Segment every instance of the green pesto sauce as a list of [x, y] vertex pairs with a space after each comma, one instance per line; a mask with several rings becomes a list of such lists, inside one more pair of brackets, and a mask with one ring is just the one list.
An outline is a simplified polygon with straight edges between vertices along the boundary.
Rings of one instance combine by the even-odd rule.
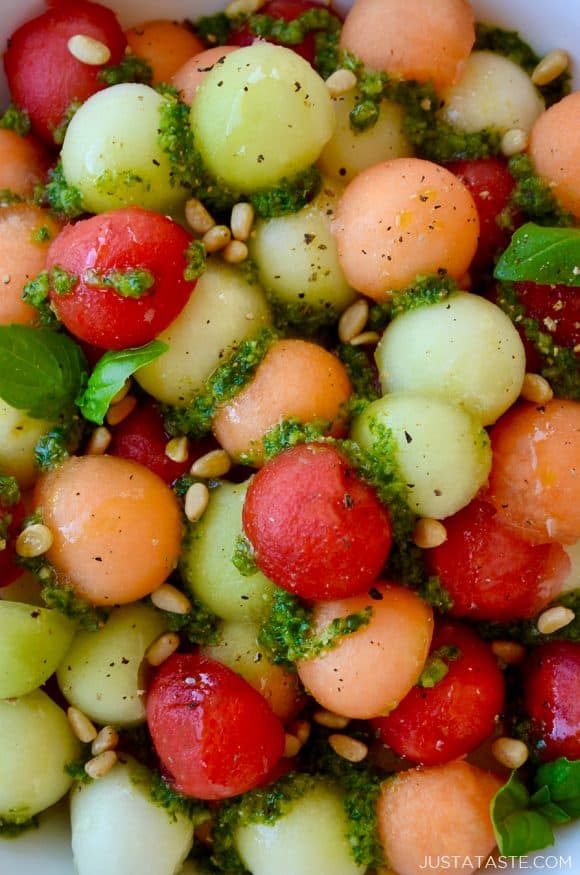
[[57, 610], [78, 624], [80, 628], [90, 631], [96, 631], [104, 625], [107, 617], [107, 612], [100, 608], [96, 608], [87, 601], [76, 595], [69, 585], [58, 582], [56, 571], [46, 562], [45, 557], [36, 557], [31, 559], [19, 559], [18, 563], [34, 574], [41, 586], [41, 595], [44, 602], [47, 607]]
[[268, 300], [272, 310], [274, 325], [283, 334], [290, 334], [294, 337], [318, 338], [328, 327], [336, 325], [339, 315], [335, 307], [329, 302], [323, 302], [317, 305], [300, 301], [292, 302], [281, 301], [272, 294], [267, 294]]
[[74, 417], [63, 425], [57, 426], [50, 431], [40, 437], [35, 447], [35, 465], [39, 470], [44, 472], [52, 470], [68, 458], [70, 454], [77, 449], [82, 433], [82, 425], [80, 419]]
[[535, 172], [531, 159], [528, 154], [523, 153], [513, 156], [508, 163], [508, 169], [516, 181], [516, 185], [511, 196], [511, 203], [512, 207], [522, 211], [532, 220], [539, 224], [549, 226], [569, 227], [576, 223], [574, 217], [559, 205], [550, 188]]
[[486, 640], [513, 640], [528, 646], [535, 646], [553, 640], [571, 641], [576, 642], [580, 641], [580, 589], [575, 589], [564, 593], [552, 602], [548, 607], [559, 606], [567, 607], [574, 611], [575, 617], [568, 625], [550, 634], [541, 634], [537, 627], [537, 617], [526, 620], [519, 620], [506, 623], [489, 621], [478, 623], [477, 628], [480, 635]]
[[258, 570], [254, 556], [254, 550], [252, 545], [248, 538], [243, 533], [238, 536], [236, 540], [232, 557], [232, 562], [234, 566], [242, 576], [247, 577], [255, 575]]
[[72, 119], [82, 104], [77, 100], [73, 100], [66, 109], [58, 125], [52, 128], [52, 134], [54, 142], [57, 146], [62, 146], [69, 125]]
[[109, 65], [100, 69], [97, 74], [97, 78], [108, 87], [118, 84], [125, 83], [139, 83], [147, 85], [151, 85], [153, 77], [152, 69], [149, 63], [145, 60], [133, 54], [127, 54], [118, 65]]
[[322, 185], [322, 177], [320, 172], [316, 167], [312, 166], [291, 177], [283, 177], [274, 187], [249, 194], [248, 198], [259, 217], [266, 219], [285, 215], [299, 211], [317, 195]]
[[580, 397], [580, 362], [572, 349], [558, 346], [550, 334], [542, 330], [538, 321], [526, 315], [525, 307], [520, 303], [514, 284], [505, 282], [498, 285], [499, 291], [497, 303], [511, 319], [514, 325], [522, 327], [527, 338], [542, 356], [545, 362], [540, 372], [549, 382], [556, 396], [578, 401]]
[[367, 353], [359, 347], [354, 347], [349, 344], [340, 344], [337, 349], [338, 355], [346, 370], [354, 392], [348, 399], [348, 413], [349, 419], [353, 419], [362, 414], [369, 404], [380, 397], [377, 374], [372, 367]]
[[451, 646], [444, 646], [432, 652], [428, 658], [423, 670], [417, 682], [417, 686], [428, 689], [435, 687], [449, 672], [449, 663], [460, 657], [460, 651], [457, 647]]
[[48, 271], [44, 270], [33, 279], [24, 285], [22, 295], [23, 301], [37, 309], [39, 316], [39, 320], [41, 327], [58, 327], [60, 323], [49, 302], [50, 283], [50, 279]]
[[220, 619], [188, 591], [187, 596], [192, 606], [190, 611], [184, 615], [171, 612], [161, 611], [166, 621], [169, 631], [178, 632], [190, 642], [196, 644], [216, 644], [219, 640], [218, 624]]
[[275, 588], [270, 615], [260, 629], [258, 640], [274, 663], [292, 669], [296, 661], [302, 659], [311, 659], [332, 648], [346, 635], [352, 634], [369, 623], [372, 615], [372, 608], [368, 607], [359, 612], [351, 614], [343, 618], [336, 618], [319, 633], [314, 633], [312, 627], [313, 611], [304, 604], [300, 599], [284, 590]]
[[78, 281], [78, 276], [68, 272], [56, 264], [50, 271], [50, 285], [56, 294], [65, 296], [71, 293]]
[[90, 784], [93, 780], [87, 773], [84, 766], [90, 757], [90, 755], [85, 759], [80, 758], [78, 759], [72, 760], [66, 763], [64, 769], [67, 774], [77, 783], [86, 784]]
[[82, 196], [80, 191], [73, 186], [69, 186], [65, 178], [61, 160], [48, 172], [49, 182], [44, 186], [38, 187], [34, 198], [40, 205], [47, 203], [54, 212], [69, 219], [79, 216], [84, 212], [82, 205]]
[[273, 329], [265, 328], [254, 338], [242, 341], [229, 359], [217, 368], [209, 379], [203, 392], [199, 393], [187, 408], [164, 407], [165, 425], [170, 434], [185, 434], [195, 437], [201, 436], [211, 431], [211, 423], [217, 408], [230, 400], [250, 381], [271, 345], [279, 336]]
[[49, 241], [52, 239], [52, 235], [51, 231], [47, 225], [42, 225], [36, 229], [32, 235], [32, 241], [41, 243]]
[[189, 244], [185, 252], [186, 264], [183, 274], [185, 280], [189, 282], [194, 282], [205, 272], [207, 264], [206, 251], [204, 244], [199, 240], [192, 240]]
[[39, 827], [39, 822], [36, 816], [33, 817], [27, 816], [24, 810], [22, 814], [14, 813], [15, 819], [11, 821], [0, 817], [0, 838], [5, 839], [9, 839], [18, 838], [22, 833]]
[[0, 117], [0, 128], [14, 131], [14, 132], [23, 137], [29, 134], [31, 130], [30, 120], [27, 112], [18, 108], [12, 102]]
[[203, 42], [209, 47], [227, 44], [230, 34], [240, 25], [245, 16], [228, 17], [223, 11], [215, 14], [197, 19], [193, 24], [196, 33]]
[[336, 32], [340, 31], [340, 22], [329, 10], [323, 7], [316, 7], [307, 10], [290, 21], [259, 13], [250, 15], [247, 19], [246, 23], [251, 33], [264, 39], [276, 42], [285, 46], [292, 46], [299, 45], [309, 33], [315, 31]]
[[0, 506], [3, 510], [11, 507], [18, 503], [21, 495], [17, 480], [12, 476], [0, 474]]
[[124, 271], [111, 270], [105, 273], [101, 273], [93, 269], [86, 270], [82, 278], [85, 285], [95, 288], [109, 289], [123, 297], [128, 298], [138, 299], [148, 293], [155, 283], [155, 278], [151, 272], [145, 269], [137, 268]]
[[142, 765], [137, 765], [131, 772], [131, 779], [134, 784], [145, 789], [153, 802], [166, 811], [170, 820], [176, 821], [178, 816], [182, 815], [190, 819], [193, 825], [200, 823], [208, 817], [208, 809], [206, 803], [196, 798], [184, 796], [173, 789], [166, 783], [161, 775], [156, 769], [152, 770]]
[[142, 176], [132, 171], [113, 171], [107, 168], [97, 176], [94, 181], [95, 188], [102, 194], [113, 197], [118, 196], [119, 190], [135, 188], [148, 193], [151, 189], [151, 183], [144, 180]]
[[372, 305], [369, 312], [368, 326], [370, 330], [382, 331], [390, 321], [405, 312], [436, 304], [443, 300], [458, 290], [457, 282], [443, 270], [437, 275], [418, 275], [413, 283], [401, 290], [394, 292], [390, 300], [384, 303]]
[[8, 206], [13, 204], [22, 203], [23, 199], [20, 195], [8, 189], [0, 189], [0, 206]]

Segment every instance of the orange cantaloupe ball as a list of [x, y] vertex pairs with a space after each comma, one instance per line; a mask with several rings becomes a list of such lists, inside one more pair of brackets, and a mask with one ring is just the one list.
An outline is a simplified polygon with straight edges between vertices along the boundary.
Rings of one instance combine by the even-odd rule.
[[153, 72], [153, 85], [162, 82], [169, 82], [174, 73], [192, 56], [202, 51], [204, 47], [202, 42], [187, 26], [171, 20], [159, 19], [146, 22], [135, 26], [126, 31], [127, 43], [132, 52], [149, 63]]
[[472, 866], [466, 865], [457, 870], [465, 874], [478, 870], [477, 858], [486, 859], [495, 847], [496, 841], [490, 815], [490, 801], [504, 783], [503, 778], [461, 760], [434, 767], [411, 769], [383, 782], [377, 805], [378, 831], [385, 855], [397, 875], [423, 875], [427, 861], [434, 861], [427, 871], [442, 874], [443, 868], [436, 863], [437, 859], [458, 857], [462, 861], [469, 859], [474, 861]]
[[160, 586], [177, 564], [180, 549], [181, 525], [179, 505], [173, 492], [158, 476], [142, 465], [120, 457], [90, 455], [70, 458], [54, 470], [39, 477], [34, 494], [34, 507], [41, 510], [43, 522], [52, 531], [53, 543], [45, 557], [55, 567], [59, 580], [71, 585], [76, 593], [96, 605], [110, 606], [128, 603], [144, 597]]
[[286, 419], [295, 418], [302, 422], [324, 421], [330, 423], [329, 432], [334, 436], [344, 435], [344, 406], [353, 389], [344, 366], [337, 357], [315, 343], [290, 338], [273, 344], [260, 364], [252, 381], [231, 401], [218, 409], [213, 422], [214, 434], [221, 445], [235, 460], [242, 460], [258, 466], [263, 460], [262, 437], [272, 428]]
[[459, 82], [467, 58], [475, 41], [474, 14], [468, 0], [414, 0], [410, 3], [406, 0], [357, 0], [345, 20], [341, 35], [340, 46], [356, 55], [368, 67], [423, 82], [431, 80], [438, 88]]
[[[23, 285], [36, 277], [45, 267], [47, 251], [51, 241], [59, 232], [61, 227], [48, 212], [36, 206], [18, 203], [10, 206], [0, 207], [0, 326], [12, 323], [29, 324], [38, 321], [39, 314], [36, 309], [22, 300]], [[46, 227], [49, 238], [45, 240], [35, 239], [39, 232]]]
[[172, 76], [171, 84], [180, 92], [181, 100], [190, 105], [200, 85], [207, 74], [222, 59], [240, 47], [223, 45], [210, 48], [195, 55], [187, 60]]
[[567, 96], [552, 106], [538, 118], [531, 130], [529, 142], [529, 152], [536, 172], [550, 187], [553, 194], [564, 208], [573, 214], [576, 218], [580, 218], [580, 126], [578, 122], [580, 115], [580, 91]]
[[41, 144], [36, 141], [31, 137], [23, 137], [8, 129], [0, 129], [0, 191], [9, 191], [22, 197], [31, 197], [34, 193], [35, 186], [44, 182], [50, 162], [49, 158]]
[[340, 198], [332, 228], [338, 247], [339, 261], [348, 283], [362, 293], [379, 301], [387, 301], [392, 291], [401, 289], [412, 283], [418, 274], [448, 274], [458, 280], [465, 274], [476, 251], [480, 227], [477, 210], [471, 194], [457, 177], [441, 166], [419, 158], [398, 158], [375, 165], [362, 172], [348, 185]]
[[[299, 676], [307, 691], [326, 709], [351, 718], [368, 719], [386, 714], [393, 710], [415, 684], [426, 662], [433, 631], [433, 613], [431, 608], [411, 590], [392, 584], [377, 584], [373, 589], [374, 598], [367, 594], [340, 600], [315, 604], [314, 612], [314, 627], [318, 632], [334, 620], [371, 607], [373, 612], [370, 622], [355, 632], [341, 638], [336, 646], [312, 659], [298, 661], [297, 666]], [[376, 598], [377, 591], [383, 598]]]

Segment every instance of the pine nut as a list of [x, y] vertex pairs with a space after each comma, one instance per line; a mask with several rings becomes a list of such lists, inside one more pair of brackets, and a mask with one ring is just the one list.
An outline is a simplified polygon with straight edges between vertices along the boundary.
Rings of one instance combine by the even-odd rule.
[[491, 748], [492, 754], [499, 763], [510, 769], [516, 769], [520, 767], [527, 761], [529, 754], [527, 746], [521, 741], [517, 739], [506, 737], [502, 737], [497, 739], [492, 743]]
[[360, 762], [365, 759], [368, 753], [368, 748], [366, 744], [350, 736], [342, 734], [333, 734], [328, 737], [328, 741], [333, 750], [341, 757], [351, 762]]
[[231, 231], [226, 225], [215, 225], [203, 235], [202, 240], [206, 250], [209, 253], [213, 253], [222, 250], [227, 246], [231, 239]]
[[357, 77], [353, 72], [345, 69], [339, 69], [332, 73], [325, 82], [327, 88], [331, 97], [338, 97], [347, 93], [353, 90], [357, 83]]
[[160, 609], [169, 612], [184, 615], [190, 612], [192, 608], [191, 603], [185, 594], [170, 584], [166, 583], [161, 585], [158, 589], [151, 593], [151, 600], [154, 605]]
[[3, 539], [0, 539], [0, 551], [6, 550], [7, 546], [7, 541], [5, 538], [1, 538]]
[[97, 736], [97, 730], [92, 721], [80, 710], [73, 706], [69, 706], [67, 710], [67, 719], [76, 737], [83, 743], [91, 743]]
[[240, 241], [245, 241], [249, 238], [255, 218], [255, 211], [253, 206], [249, 203], [243, 202], [239, 202], [233, 206], [231, 214], [230, 225], [233, 238]]
[[524, 379], [520, 395], [525, 400], [537, 404], [545, 404], [552, 400], [554, 394], [550, 385], [546, 379], [539, 374], [531, 373], [526, 373]]
[[380, 336], [377, 332], [373, 331], [365, 331], [350, 340], [350, 345], [353, 346], [371, 345], [376, 344], [380, 340]]
[[188, 224], [195, 233], [203, 235], [216, 225], [215, 221], [209, 212], [198, 198], [192, 198], [187, 201], [185, 208], [185, 217]]
[[522, 152], [526, 149], [528, 142], [528, 132], [522, 129], [516, 128], [506, 131], [501, 140], [500, 149], [504, 156], [509, 157]]
[[447, 531], [443, 523], [433, 518], [420, 518], [416, 524], [413, 533], [413, 541], [415, 545], [423, 549], [429, 549], [442, 545], [447, 539]]
[[108, 405], [112, 406], [116, 404], [121, 402], [128, 394], [132, 386], [132, 382], [131, 379], [126, 379], [123, 385], [111, 399]]
[[226, 16], [231, 18], [242, 14], [245, 15], [252, 15], [265, 5], [266, 0], [232, 0], [224, 10]]
[[86, 454], [93, 455], [101, 455], [105, 454], [112, 440], [112, 434], [105, 426], [98, 426], [92, 433], [87, 445]]
[[311, 730], [311, 723], [307, 720], [296, 720], [291, 725], [293, 733], [298, 739], [302, 745], [306, 744], [310, 736]]
[[239, 264], [245, 261], [248, 256], [248, 247], [244, 242], [237, 240], [231, 240], [222, 251], [222, 257], [227, 263], [234, 264]]
[[128, 395], [120, 401], [110, 406], [106, 415], [106, 420], [109, 425], [113, 426], [117, 425], [129, 416], [133, 411], [137, 405], [137, 400], [134, 396]]
[[28, 526], [19, 534], [15, 544], [15, 548], [17, 555], [23, 558], [34, 558], [42, 555], [48, 551], [53, 543], [53, 535], [49, 528], [43, 524], [37, 523]]
[[97, 756], [106, 751], [114, 750], [118, 746], [119, 740], [119, 735], [117, 731], [113, 726], [107, 725], [100, 730], [93, 741], [91, 747], [91, 752], [93, 756]]
[[185, 495], [184, 509], [187, 519], [193, 523], [199, 521], [207, 508], [209, 502], [210, 494], [205, 484], [197, 482], [191, 485]]
[[180, 638], [178, 634], [174, 632], [167, 632], [158, 637], [147, 649], [145, 653], [145, 657], [148, 663], [153, 666], [159, 666], [177, 650], [180, 644]]
[[339, 320], [338, 327], [338, 336], [342, 343], [349, 343], [363, 331], [366, 325], [368, 319], [369, 309], [366, 299], [360, 298], [347, 308], [342, 314]]
[[301, 744], [298, 738], [292, 734], [286, 733], [285, 736], [285, 742], [283, 756], [285, 758], [291, 758], [297, 755], [301, 748]]
[[183, 463], [187, 461], [189, 453], [189, 444], [187, 436], [180, 436], [170, 439], [167, 443], [165, 449], [165, 455], [172, 461], [178, 463]]
[[575, 613], [569, 608], [561, 606], [555, 606], [546, 610], [539, 615], [536, 626], [539, 632], [546, 635], [556, 632], [570, 624], [575, 618]]
[[226, 451], [222, 449], [211, 451], [197, 459], [192, 465], [190, 471], [192, 476], [208, 479], [218, 478], [228, 473], [231, 468], [232, 463], [230, 457]]
[[538, 64], [531, 75], [532, 83], [538, 86], [542, 86], [550, 83], [567, 70], [569, 65], [569, 57], [565, 50], [561, 49], [555, 49], [543, 57]]
[[338, 729], [344, 729], [349, 724], [350, 720], [349, 718], [334, 713], [325, 709], [319, 709], [314, 712], [313, 717], [314, 722], [327, 728]]
[[113, 767], [117, 762], [118, 758], [115, 750], [106, 750], [89, 760], [85, 765], [85, 771], [90, 778], [97, 779], [104, 777]]
[[76, 34], [68, 40], [67, 47], [70, 54], [82, 63], [92, 66], [98, 66], [106, 63], [110, 60], [111, 52], [108, 46], [104, 43], [92, 37], [82, 34]]
[[492, 642], [491, 647], [492, 651], [497, 658], [501, 660], [507, 665], [517, 665], [524, 661], [526, 654], [526, 650], [524, 646], [512, 641], [497, 640]]
[[194, 833], [195, 839], [203, 844], [211, 845], [213, 841], [213, 829], [214, 823], [213, 819], [210, 817], [195, 826]]

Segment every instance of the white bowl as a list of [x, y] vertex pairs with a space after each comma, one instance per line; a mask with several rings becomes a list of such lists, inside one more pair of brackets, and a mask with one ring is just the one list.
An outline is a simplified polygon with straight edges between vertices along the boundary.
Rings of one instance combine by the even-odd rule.
[[[556, 48], [565, 48], [576, 61], [574, 73], [575, 86], [580, 89], [580, 0], [471, 0], [478, 19], [517, 31], [540, 53]], [[58, 807], [42, 817], [42, 827], [13, 841], [0, 841], [0, 875], [74, 875], [65, 805]], [[102, 4], [116, 10], [124, 26], [155, 18], [194, 19], [222, 8], [228, 0], [122, 0], [99, 0]], [[502, 860], [495, 865], [502, 870], [564, 872], [576, 875], [580, 872], [580, 823], [558, 831], [557, 844], [538, 854], [515, 860], [512, 866]], [[1, 41], [5, 41], [17, 27], [46, 8], [44, 0], [0, 0], [1, 13], [0, 24]], [[4, 74], [0, 72], [0, 105], [5, 106], [8, 94]], [[335, 7], [345, 12], [351, 4], [350, 0], [337, 0]], [[126, 875], [147, 875], [127, 871]], [[482, 871], [491, 872], [497, 869], [489, 867]]]

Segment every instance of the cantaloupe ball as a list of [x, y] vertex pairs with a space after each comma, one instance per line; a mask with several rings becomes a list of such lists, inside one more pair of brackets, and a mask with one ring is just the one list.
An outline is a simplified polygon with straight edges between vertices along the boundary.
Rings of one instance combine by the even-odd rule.
[[331, 711], [351, 718], [368, 719], [386, 714], [392, 711], [417, 681], [427, 658], [433, 630], [433, 616], [431, 608], [411, 590], [392, 584], [377, 584], [374, 589], [379, 598], [366, 594], [342, 600], [316, 603], [314, 611], [314, 627], [318, 632], [327, 626], [336, 618], [342, 618], [371, 607], [373, 612], [369, 623], [354, 633], [342, 637], [335, 647], [310, 660], [301, 660], [297, 664], [300, 679], [319, 704]]
[[394, 290], [402, 289], [412, 283], [418, 274], [447, 274], [459, 279], [466, 273], [477, 247], [479, 227], [477, 210], [471, 195], [464, 184], [446, 169], [431, 162], [415, 158], [399, 158], [376, 165], [362, 172], [347, 186], [339, 202], [333, 228], [338, 246], [339, 260], [347, 280], [354, 288], [378, 301], [386, 301]]
[[357, 0], [345, 20], [339, 45], [356, 55], [368, 67], [423, 82], [430, 80], [441, 87], [458, 81], [475, 40], [474, 14], [467, 0], [415, 0], [411, 3], [406, 0]]
[[12, 130], [6, 129], [0, 129], [0, 191], [9, 191], [24, 197], [31, 197], [34, 193], [35, 186], [43, 182], [50, 164], [50, 160], [42, 145], [38, 143], [31, 137], [22, 137]]
[[171, 78], [171, 83], [180, 93], [181, 98], [186, 104], [191, 104], [204, 77], [229, 54], [239, 47], [223, 45], [213, 47], [197, 53], [191, 57], [177, 69]]
[[536, 171], [550, 187], [554, 195], [563, 207], [580, 219], [580, 128], [578, 121], [580, 114], [580, 92], [574, 92], [555, 104], [539, 117], [532, 129], [529, 144], [529, 151]]
[[453, 126], [469, 133], [478, 132], [488, 128], [496, 129], [503, 133], [514, 128], [529, 131], [535, 121], [544, 109], [544, 101], [527, 74], [518, 64], [503, 56], [489, 51], [473, 52], [469, 59], [460, 82], [442, 92], [444, 103], [441, 114]]
[[76, 593], [96, 605], [124, 604], [146, 596], [162, 584], [176, 565], [180, 549], [181, 531], [180, 509], [175, 495], [160, 478], [142, 465], [119, 457], [90, 455], [70, 458], [59, 467], [39, 478], [34, 495], [34, 507], [42, 510], [43, 520], [53, 534], [53, 544], [46, 556], [62, 580], [72, 585]]
[[478, 860], [483, 861], [490, 855], [496, 843], [490, 815], [490, 802], [504, 782], [500, 777], [463, 761], [459, 760], [436, 767], [411, 769], [383, 782], [377, 806], [379, 836], [390, 865], [398, 875], [421, 875], [425, 870], [426, 861], [433, 860], [432, 872], [444, 872], [436, 860], [457, 858], [461, 861], [473, 860], [457, 870], [465, 875], [478, 869]]
[[203, 43], [186, 25], [178, 22], [164, 19], [156, 19], [132, 27], [126, 33], [127, 43], [133, 53], [147, 61], [152, 68], [154, 85], [160, 82], [168, 82], [176, 71], [191, 57], [203, 49]]

